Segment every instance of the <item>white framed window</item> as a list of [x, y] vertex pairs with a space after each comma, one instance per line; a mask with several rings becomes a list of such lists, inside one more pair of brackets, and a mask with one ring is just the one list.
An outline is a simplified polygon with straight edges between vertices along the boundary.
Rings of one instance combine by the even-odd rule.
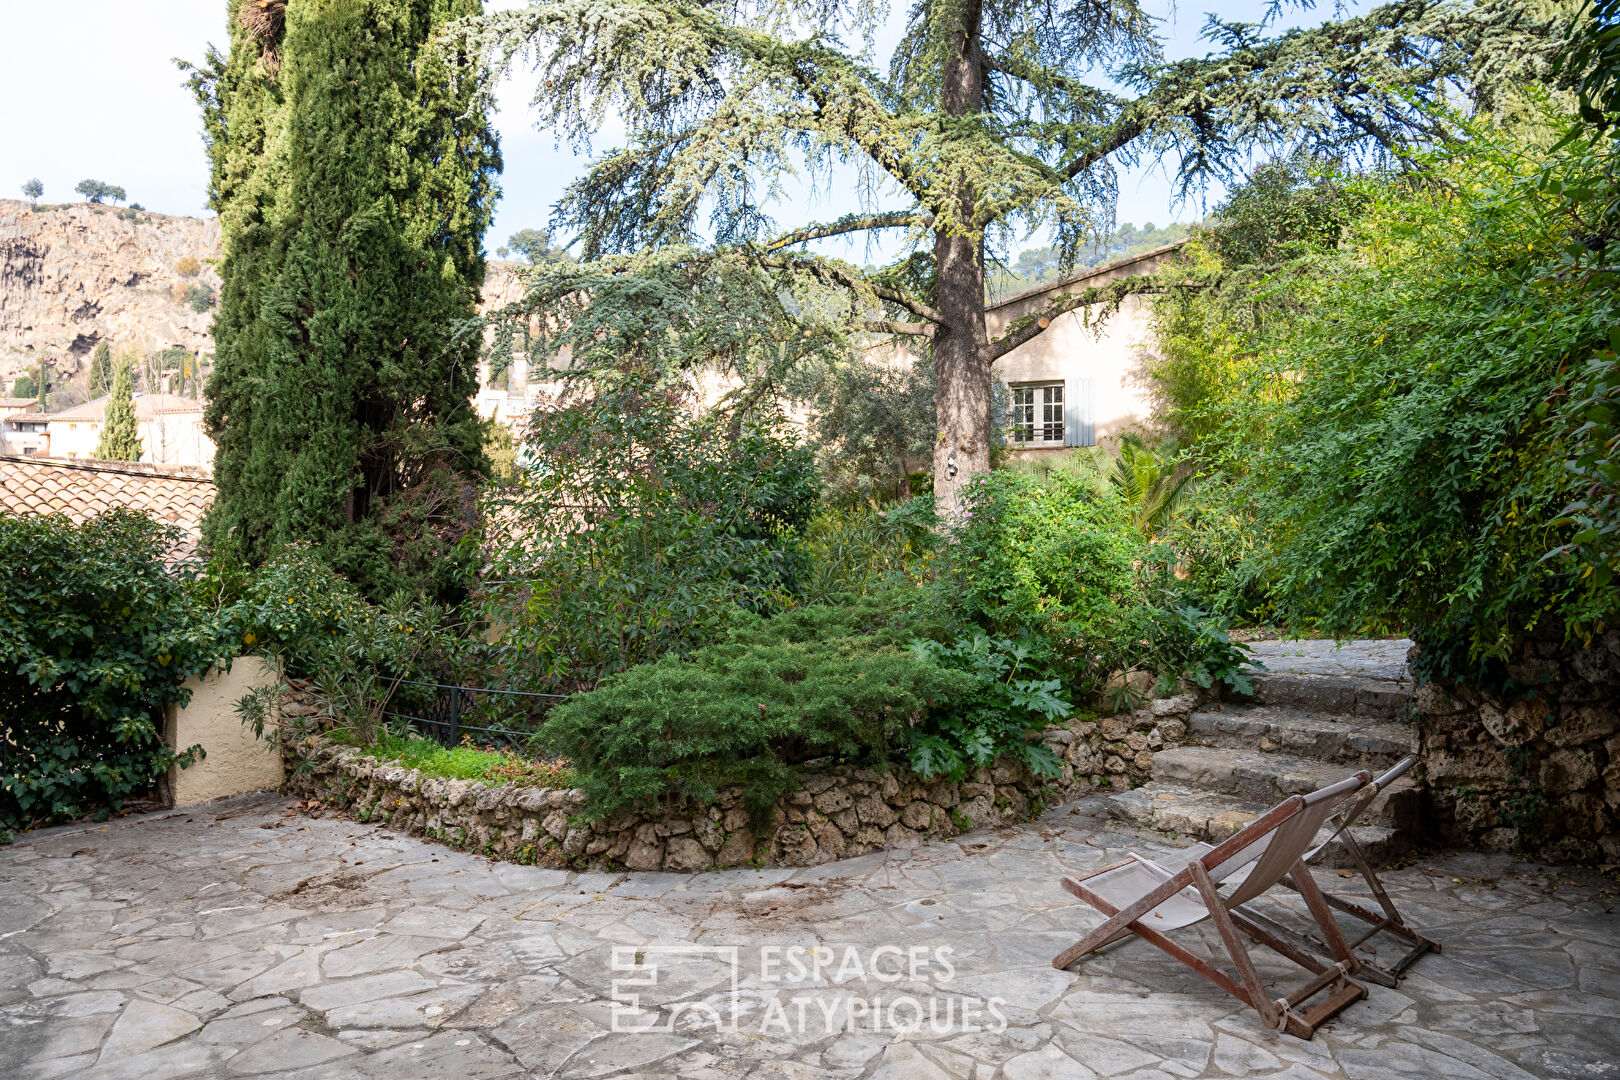
[[1012, 442], [1022, 446], [1064, 446], [1065, 442], [1064, 383], [1014, 385], [1010, 387], [1011, 411], [1010, 423]]

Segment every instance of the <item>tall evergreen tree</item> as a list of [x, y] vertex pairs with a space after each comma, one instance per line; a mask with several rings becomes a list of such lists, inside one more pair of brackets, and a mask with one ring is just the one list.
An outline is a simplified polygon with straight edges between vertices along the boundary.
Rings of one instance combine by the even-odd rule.
[[333, 566], [375, 595], [404, 583], [449, 589], [447, 552], [468, 528], [466, 484], [488, 467], [481, 452], [482, 425], [471, 406], [480, 338], [472, 326], [484, 271], [480, 242], [491, 215], [500, 163], [493, 134], [468, 88], [458, 87], [432, 38], [441, 22], [480, 11], [479, 0], [230, 0], [231, 46], [228, 58], [213, 51], [191, 79], [203, 109], [211, 166], [211, 202], [221, 216], [224, 248], [206, 424], [217, 445], [214, 474], [220, 492], [204, 528], [213, 542], [234, 531], [249, 558], [262, 559], [286, 542], [302, 538], [318, 543]]
[[[932, 352], [936, 373], [935, 491], [949, 508], [963, 483], [990, 467], [992, 363], [1078, 308], [1144, 286], [1126, 281], [1103, 293], [1068, 294], [991, 340], [986, 325], [985, 266], [1034, 230], [1053, 235], [1066, 268], [1090, 240], [1110, 230], [1118, 166], [1169, 155], [1184, 187], [1241, 174], [1250, 150], [1304, 145], [1351, 155], [1450, 137], [1445, 110], [1465, 100], [1489, 108], [1493, 93], [1540, 79], [1558, 33], [1531, 18], [1520, 0], [1402, 0], [1310, 29], [1276, 33], [1265, 25], [1208, 19], [1211, 56], [1167, 62], [1156, 22], [1137, 0], [915, 0], [885, 75], [838, 36], [868, 36], [885, 5], [853, 0], [539, 0], [526, 8], [490, 14], [461, 27], [461, 43], [487, 58], [486, 90], [519, 62], [535, 65], [538, 115], [571, 138], [587, 138], [609, 117], [622, 117], [630, 138], [569, 189], [553, 223], [579, 232], [581, 257], [625, 256], [597, 281], [583, 283], [573, 267], [552, 270], [573, 292], [609, 302], [627, 275], [671, 279], [653, 264], [663, 250], [689, 268], [697, 258], [747, 263], [776, 277], [769, 287], [779, 294], [807, 279], [844, 292], [848, 327], [908, 336]], [[833, 222], [777, 221], [772, 214], [804, 205], [788, 185], [854, 163], [867, 209]], [[809, 240], [900, 229], [912, 248], [903, 261], [874, 275], [803, 250]], [[644, 322], [646, 306], [625, 302], [625, 326]], [[704, 228], [720, 248], [695, 255]], [[662, 303], [685, 303], [683, 292], [665, 292]]]
[[110, 346], [106, 340], [100, 340], [92, 353], [88, 376], [88, 393], [91, 398], [99, 397], [108, 392], [113, 377], [113, 366]]
[[138, 461], [143, 453], [133, 399], [133, 379], [131, 358], [125, 357], [118, 363], [111, 385], [108, 402], [105, 411], [96, 455], [98, 459], [112, 461]]

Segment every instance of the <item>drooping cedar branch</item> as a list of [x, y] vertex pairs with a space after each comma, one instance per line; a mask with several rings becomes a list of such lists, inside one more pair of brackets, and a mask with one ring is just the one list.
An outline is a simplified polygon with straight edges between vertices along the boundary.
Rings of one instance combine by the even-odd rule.
[[868, 320], [861, 324], [862, 328], [873, 333], [882, 333], [894, 335], [933, 338], [937, 333], [937, 325], [929, 323], [910, 323], [881, 320]]
[[844, 235], [861, 231], [926, 226], [930, 220], [927, 216], [908, 211], [895, 211], [876, 215], [848, 215], [833, 222], [803, 227], [783, 235], [765, 245], [767, 250], [777, 250], [813, 240]]
[[1003, 336], [987, 341], [979, 353], [986, 364], [990, 364], [1037, 337], [1051, 327], [1060, 316], [1079, 310], [1101, 305], [1100, 317], [1106, 317], [1116, 311], [1128, 296], [1162, 294], [1172, 289], [1200, 290], [1212, 287], [1210, 282], [1193, 282], [1168, 285], [1154, 275], [1135, 275], [1101, 286], [1092, 286], [1076, 292], [1063, 292], [1052, 298], [1046, 307], [1012, 323]]

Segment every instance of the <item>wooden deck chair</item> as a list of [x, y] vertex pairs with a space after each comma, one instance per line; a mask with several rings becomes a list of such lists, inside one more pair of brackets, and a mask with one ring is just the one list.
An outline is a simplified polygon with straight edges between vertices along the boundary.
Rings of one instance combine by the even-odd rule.
[[[1136, 854], [1077, 880], [1063, 878], [1063, 887], [1108, 917], [1105, 922], [1052, 960], [1059, 969], [1129, 933], [1146, 940], [1256, 1010], [1266, 1026], [1308, 1040], [1320, 1025], [1368, 992], [1350, 977], [1360, 966], [1302, 860], [1328, 816], [1348, 798], [1359, 797], [1370, 784], [1370, 774], [1363, 772], [1307, 795], [1289, 797], [1223, 843], [1190, 860], [1180, 872], [1172, 872]], [[1328, 964], [1258, 925], [1237, 909], [1291, 874], [1337, 958]], [[1239, 931], [1311, 972], [1311, 979], [1275, 1000], [1268, 997]], [[1165, 935], [1211, 918], [1240, 976], [1238, 981]], [[1313, 1007], [1300, 1007], [1323, 991], [1327, 996]], [[1224, 883], [1231, 888], [1225, 897], [1218, 891]]]
[[[1326, 825], [1333, 831], [1303, 857], [1306, 864], [1314, 863], [1336, 838], [1340, 840], [1354, 867], [1361, 873], [1383, 913], [1379, 915], [1352, 901], [1331, 893], [1323, 893], [1328, 906], [1369, 925], [1370, 929], [1349, 943], [1356, 950], [1384, 931], [1410, 942], [1412, 947], [1387, 969], [1359, 957], [1361, 978], [1391, 988], [1397, 987], [1399, 976], [1427, 952], [1441, 952], [1441, 945], [1408, 927], [1350, 831], [1375, 798], [1408, 771], [1418, 759], [1409, 755], [1347, 800], [1330, 817]], [[1274, 934], [1317, 954], [1331, 957], [1326, 941], [1301, 934], [1246, 906], [1242, 913]], [[1208, 844], [1196, 844], [1184, 850], [1189, 860], [1213, 849]], [[1294, 889], [1294, 882], [1286, 878], [1281, 884]], [[1172, 869], [1178, 864], [1165, 862]]]

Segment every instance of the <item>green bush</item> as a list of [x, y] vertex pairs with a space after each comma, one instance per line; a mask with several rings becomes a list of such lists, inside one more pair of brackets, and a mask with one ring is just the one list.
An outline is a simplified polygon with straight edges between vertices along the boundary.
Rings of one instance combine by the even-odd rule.
[[1044, 482], [1024, 473], [1002, 470], [976, 478], [966, 492], [964, 519], [952, 532], [932, 592], [933, 603], [963, 625], [1004, 637], [1042, 636], [1071, 664], [1070, 679], [1122, 664], [1115, 636], [1142, 600], [1136, 570], [1145, 555], [1145, 539], [1133, 525], [1127, 504], [1106, 485], [1081, 473], [1054, 471]]
[[933, 498], [919, 497], [883, 510], [863, 506], [850, 509], [824, 508], [811, 519], [805, 533], [806, 571], [803, 576], [802, 595], [808, 602], [827, 603], [842, 595], [867, 595], [918, 582], [928, 569], [939, 540]]
[[79, 525], [59, 516], [0, 518], [0, 705], [0, 830], [15, 830], [50, 821], [119, 809], [125, 799], [148, 790], [175, 765], [187, 766], [201, 755], [198, 746], [176, 753], [162, 739], [164, 707], [188, 699], [182, 682], [231, 656], [214, 620], [195, 602], [180, 577], [166, 569], [162, 558], [178, 539], [178, 532], [137, 513], [116, 509]]
[[[1080, 695], [1097, 698], [1117, 673], [1134, 669], [1155, 673], [1166, 692], [1186, 678], [1209, 688], [1218, 684], [1243, 692], [1246, 650], [1228, 639], [1222, 618], [1188, 602], [1182, 585], [1174, 577], [1173, 548], [1149, 542], [1139, 526], [1154, 519], [1142, 509], [1165, 501], [1150, 490], [1135, 499], [1129, 485], [1111, 482], [1108, 472], [1078, 460], [1072, 466], [1050, 470], [1040, 479], [1033, 472], [1002, 470], [977, 479], [968, 491], [966, 513], [940, 558], [942, 568], [927, 595], [926, 608], [955, 628], [955, 637], [970, 637], [974, 630], [1024, 642], [1020, 663], [1043, 679], [1057, 678]], [[1127, 694], [1109, 702], [1115, 708], [1135, 704]]]
[[815, 506], [816, 480], [809, 453], [779, 423], [694, 415], [690, 401], [644, 380], [566, 398], [556, 409], [536, 410], [525, 447], [530, 465], [522, 482], [495, 490], [487, 508], [492, 521], [489, 568], [477, 611], [492, 633], [487, 665], [515, 689], [569, 691], [590, 686], [605, 674], [715, 641], [744, 612], [776, 610], [790, 602], [805, 572], [801, 534]]
[[1291, 622], [1341, 635], [1395, 625], [1436, 644], [1462, 645], [1474, 656], [1505, 656], [1528, 628], [1549, 617], [1573, 631], [1599, 624], [1618, 610], [1614, 588], [1596, 588], [1573, 557], [1544, 557], [1579, 532], [1563, 513], [1571, 500], [1564, 424], [1553, 421], [1548, 402], [1563, 397], [1568, 374], [1607, 345], [1620, 318], [1620, 295], [1601, 269], [1619, 248], [1610, 231], [1577, 242], [1581, 222], [1603, 220], [1615, 188], [1603, 162], [1578, 149], [1530, 152], [1481, 131], [1470, 143], [1425, 165], [1435, 183], [1426, 189], [1366, 181], [1367, 211], [1347, 233], [1345, 248], [1324, 272], [1275, 284], [1290, 291], [1300, 314], [1274, 324], [1260, 343], [1263, 368], [1255, 393], [1237, 401], [1227, 432], [1228, 455], [1245, 470], [1244, 491], [1262, 505], [1270, 532], [1264, 567]]
[[[345, 728], [364, 744], [376, 739], [385, 727], [385, 720], [404, 679], [420, 678], [428, 661], [441, 659], [456, 646], [444, 609], [399, 591], [380, 605], [369, 603], [354, 585], [326, 566], [311, 544], [294, 543], [256, 572], [235, 581], [228, 572], [216, 571], [239, 595], [223, 612], [223, 619], [244, 648], [266, 655], [287, 675], [311, 681], [323, 702], [322, 720]], [[281, 688], [270, 686], [240, 703], [244, 719], [262, 734]]]
[[1068, 716], [1073, 711], [1059, 679], [1020, 678], [1034, 649], [1030, 644], [978, 634], [947, 645], [924, 639], [913, 641], [912, 652], [917, 658], [974, 675], [977, 683], [962, 700], [937, 705], [910, 736], [909, 765], [926, 779], [941, 776], [961, 782], [972, 769], [989, 766], [1002, 756], [1025, 765], [1037, 776], [1054, 777], [1061, 771], [1061, 762], [1045, 744], [1026, 737]]
[[768, 618], [746, 617], [721, 643], [693, 651], [687, 658], [668, 657], [606, 678], [595, 690], [573, 696], [553, 711], [540, 736], [544, 748], [568, 758], [590, 798], [593, 815], [603, 815], [638, 801], [686, 797], [708, 800], [722, 787], [739, 784], [756, 818], [791, 785], [793, 766], [825, 756], [884, 769], [931, 713], [971, 699], [983, 685], [978, 673], [951, 669], [900, 646], [904, 633], [889, 604], [871, 600], [846, 607], [811, 605]]

